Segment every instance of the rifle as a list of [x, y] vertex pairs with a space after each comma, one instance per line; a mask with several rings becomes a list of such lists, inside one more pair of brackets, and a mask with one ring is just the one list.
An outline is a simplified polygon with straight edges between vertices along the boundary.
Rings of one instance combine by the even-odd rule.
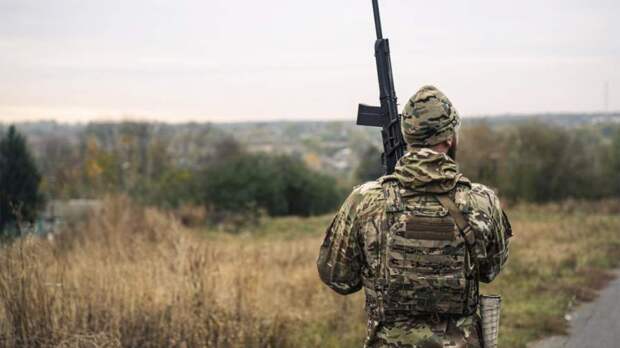
[[382, 155], [382, 163], [385, 174], [389, 174], [393, 173], [395, 165], [399, 158], [404, 154], [406, 147], [401, 131], [396, 94], [394, 88], [388, 39], [383, 37], [379, 11], [378, 0], [372, 0], [374, 19], [377, 39], [374, 47], [380, 94], [380, 106], [371, 106], [363, 104], [358, 105], [357, 125], [380, 127], [382, 128], [381, 132], [384, 151]]

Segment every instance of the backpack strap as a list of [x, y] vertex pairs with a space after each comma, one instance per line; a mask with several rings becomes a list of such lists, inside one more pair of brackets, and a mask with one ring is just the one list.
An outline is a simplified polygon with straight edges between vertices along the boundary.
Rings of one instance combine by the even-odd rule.
[[462, 212], [456, 205], [454, 201], [449, 194], [438, 194], [436, 196], [441, 205], [446, 209], [454, 220], [462, 236], [465, 240], [469, 248], [473, 247], [475, 243], [475, 234], [469, 223]]
[[471, 275], [479, 270], [479, 263], [474, 250], [476, 239], [474, 231], [464, 215], [453, 200], [448, 193], [444, 194], [438, 194], [436, 197], [442, 206], [447, 209], [450, 215], [454, 220], [462, 237], [465, 241], [466, 247], [469, 255], [467, 263], [469, 263], [468, 269], [470, 269], [472, 274]]
[[398, 180], [395, 176], [389, 175], [390, 176], [385, 176], [380, 179], [380, 183], [383, 189], [384, 197], [386, 201], [386, 212], [391, 213], [397, 212], [401, 212], [405, 210], [405, 205], [400, 191], [401, 189], [400, 184]]
[[[475, 312], [479, 302], [479, 286], [478, 282], [479, 278], [479, 261], [475, 253], [474, 249], [476, 238], [474, 231], [460, 209], [459, 209], [449, 193], [435, 195], [440, 203], [448, 212], [455, 222], [462, 237], [465, 241], [466, 249], [467, 250], [466, 265], [468, 275], [475, 283], [475, 287], [476, 297], [473, 312]], [[469, 303], [466, 301], [466, 307], [469, 307]]]

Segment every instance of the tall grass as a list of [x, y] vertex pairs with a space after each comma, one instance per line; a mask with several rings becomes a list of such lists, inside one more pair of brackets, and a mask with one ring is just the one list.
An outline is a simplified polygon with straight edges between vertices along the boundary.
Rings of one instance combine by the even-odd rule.
[[[137, 207], [127, 200], [116, 198], [106, 202], [102, 211], [82, 225], [65, 231], [52, 240], [25, 237], [0, 249], [0, 346], [13, 347], [360, 347], [366, 330], [362, 296], [340, 297], [321, 284], [316, 273], [315, 261], [323, 230], [330, 217], [304, 219], [292, 218], [269, 220], [250, 234], [232, 236], [219, 233], [202, 233], [184, 228], [171, 217], [155, 210]], [[620, 218], [588, 205], [574, 207], [550, 206], [516, 207], [513, 222], [516, 234], [509, 266], [498, 282], [487, 290], [504, 294], [503, 347], [519, 347], [543, 334], [561, 332], [565, 325], [560, 318], [574, 298], [589, 299], [605, 278], [601, 270], [614, 266], [620, 245]], [[584, 213], [587, 207], [595, 211]]]
[[317, 239], [280, 243], [204, 239], [184, 230], [172, 219], [154, 210], [135, 208], [128, 200], [108, 201], [103, 211], [85, 225], [61, 234], [53, 241], [25, 238], [2, 250], [0, 280], [0, 331], [2, 343], [8, 346], [112, 347], [121, 346], [157, 347], [168, 346], [223, 346], [271, 347], [291, 345], [289, 330], [302, 324], [320, 307], [339, 308], [345, 300], [327, 295], [317, 281], [313, 267], [314, 257], [310, 243], [316, 245]]

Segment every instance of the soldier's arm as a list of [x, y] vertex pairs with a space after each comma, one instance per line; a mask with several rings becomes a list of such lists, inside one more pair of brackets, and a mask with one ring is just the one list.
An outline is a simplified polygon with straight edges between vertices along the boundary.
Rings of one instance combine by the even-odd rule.
[[479, 262], [480, 270], [480, 280], [484, 282], [491, 282], [500, 272], [508, 257], [509, 243], [509, 239], [512, 235], [510, 223], [507, 216], [502, 209], [498, 198], [493, 191], [483, 185], [477, 184], [473, 184], [471, 190], [468, 194], [465, 212], [471, 226], [476, 232], [476, 242], [475, 251]]
[[351, 294], [361, 289], [362, 285], [361, 273], [362, 263], [361, 249], [357, 241], [357, 236], [359, 228], [357, 221], [357, 209], [359, 201], [363, 198], [358, 190], [354, 190], [339, 210], [326, 232], [325, 238], [320, 249], [319, 257], [317, 262], [318, 270], [321, 280], [332, 289], [340, 294]]

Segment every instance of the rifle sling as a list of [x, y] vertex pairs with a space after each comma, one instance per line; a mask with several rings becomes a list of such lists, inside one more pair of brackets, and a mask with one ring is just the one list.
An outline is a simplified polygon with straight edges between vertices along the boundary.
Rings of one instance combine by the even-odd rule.
[[[477, 291], [476, 301], [479, 301], [479, 289], [477, 281], [478, 281], [479, 277], [478, 273], [480, 269], [479, 261], [475, 254], [474, 249], [476, 239], [475, 234], [469, 223], [448, 193], [436, 195], [436, 196], [441, 205], [446, 209], [447, 209], [450, 215], [454, 220], [459, 230], [459, 232], [464, 239], [468, 255], [466, 259], [467, 271], [469, 277], [476, 277], [476, 293]], [[476, 302], [476, 307], [479, 305]]]
[[450, 194], [440, 194], [436, 196], [441, 205], [446, 209], [447, 209], [450, 215], [454, 220], [458, 227], [459, 231], [467, 243], [468, 247], [472, 247], [475, 243], [475, 235], [473, 230], [463, 214], [449, 195]]

